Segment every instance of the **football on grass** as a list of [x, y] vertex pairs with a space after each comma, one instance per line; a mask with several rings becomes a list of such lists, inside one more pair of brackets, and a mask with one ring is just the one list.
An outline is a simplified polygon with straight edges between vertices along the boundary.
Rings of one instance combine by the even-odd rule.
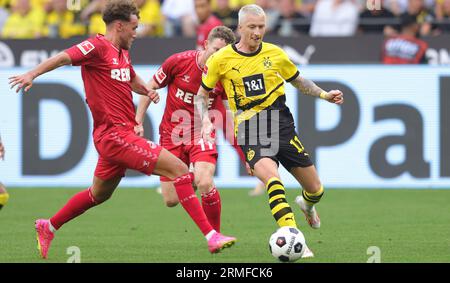
[[289, 227], [285, 226], [280, 228], [272, 234], [269, 240], [269, 247], [271, 254], [281, 262], [292, 262], [298, 260], [302, 255], [305, 249], [305, 239], [303, 233], [298, 229], [293, 227]]

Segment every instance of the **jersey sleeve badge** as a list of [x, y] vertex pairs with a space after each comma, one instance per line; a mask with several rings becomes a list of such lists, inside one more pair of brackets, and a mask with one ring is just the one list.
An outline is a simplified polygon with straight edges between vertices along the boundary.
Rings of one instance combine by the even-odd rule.
[[95, 47], [91, 42], [86, 40], [81, 43], [77, 44], [77, 46], [83, 54], [84, 55], [86, 55], [91, 52], [91, 51], [95, 49]]
[[167, 77], [167, 76], [164, 72], [161, 66], [156, 73], [155, 76], [155, 77], [158, 83], [158, 84], [162, 85], [162, 84]]

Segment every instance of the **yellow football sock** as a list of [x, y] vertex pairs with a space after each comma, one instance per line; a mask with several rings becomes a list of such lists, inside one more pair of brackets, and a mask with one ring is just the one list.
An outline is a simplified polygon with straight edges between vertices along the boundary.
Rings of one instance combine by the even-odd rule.
[[304, 199], [309, 205], [313, 205], [319, 202], [322, 197], [324, 193], [324, 189], [322, 185], [319, 190], [317, 192], [313, 193], [306, 192], [305, 190], [302, 191], [302, 195]]
[[280, 227], [286, 226], [297, 227], [294, 215], [291, 208], [288, 203], [286, 199], [285, 193], [285, 189], [280, 179], [273, 177], [267, 182], [266, 186], [269, 197], [269, 204], [273, 216]]

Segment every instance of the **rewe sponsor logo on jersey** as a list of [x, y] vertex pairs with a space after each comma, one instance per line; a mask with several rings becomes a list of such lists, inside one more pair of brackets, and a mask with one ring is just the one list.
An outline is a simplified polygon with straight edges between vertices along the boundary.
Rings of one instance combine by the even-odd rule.
[[86, 41], [83, 42], [77, 45], [77, 46], [83, 54], [84, 55], [86, 55], [94, 49], [95, 49], [95, 46], [90, 42], [86, 40]]
[[118, 69], [112, 69], [111, 72], [111, 78], [122, 82], [126, 82], [131, 80], [130, 77], [130, 69], [128, 68], [122, 68]]
[[[194, 94], [189, 92], [186, 92], [178, 88], [177, 87], [177, 91], [175, 95], [177, 98], [185, 102], [185, 103], [192, 104], [194, 103]], [[215, 99], [210, 97], [209, 99], [208, 108], [210, 108], [214, 100]]]

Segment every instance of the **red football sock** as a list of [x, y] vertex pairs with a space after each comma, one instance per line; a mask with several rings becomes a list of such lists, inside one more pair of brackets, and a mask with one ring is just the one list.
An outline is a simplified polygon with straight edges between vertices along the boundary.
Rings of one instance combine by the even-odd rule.
[[192, 186], [193, 174], [189, 173], [175, 179], [174, 184], [180, 203], [200, 229], [205, 236], [214, 229], [208, 221], [207, 217], [204, 212], [196, 195]]
[[220, 232], [221, 210], [221, 202], [220, 195], [216, 188], [213, 188], [209, 193], [203, 194], [201, 195], [202, 199], [202, 203], [203, 209], [207, 217], [209, 222], [212, 226], [217, 232]]
[[80, 215], [90, 208], [98, 204], [93, 197], [89, 187], [89, 189], [80, 192], [76, 194], [67, 202], [65, 206], [56, 213], [50, 220], [51, 225], [56, 229], [59, 229], [62, 225], [76, 217]]

